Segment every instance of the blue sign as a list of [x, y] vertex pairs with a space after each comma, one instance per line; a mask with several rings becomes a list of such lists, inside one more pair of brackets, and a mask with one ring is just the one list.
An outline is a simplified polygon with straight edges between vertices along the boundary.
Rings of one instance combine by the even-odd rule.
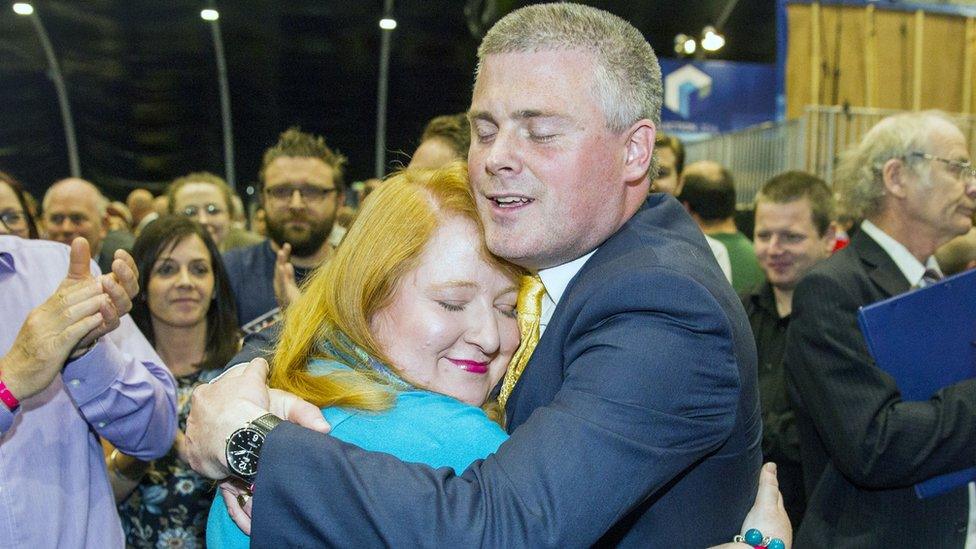
[[662, 131], [676, 134], [694, 134], [728, 132], [775, 119], [777, 110], [776, 68], [774, 64], [766, 64], [720, 61], [687, 61], [672, 59], [660, 59], [665, 93], [662, 115]]

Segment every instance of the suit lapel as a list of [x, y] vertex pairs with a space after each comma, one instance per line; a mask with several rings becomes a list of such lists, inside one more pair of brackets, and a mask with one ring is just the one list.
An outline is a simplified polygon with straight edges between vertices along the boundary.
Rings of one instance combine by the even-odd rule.
[[855, 250], [871, 280], [889, 297], [903, 293], [910, 289], [910, 285], [901, 271], [895, 263], [879, 244], [861, 230], [852, 238], [851, 247]]

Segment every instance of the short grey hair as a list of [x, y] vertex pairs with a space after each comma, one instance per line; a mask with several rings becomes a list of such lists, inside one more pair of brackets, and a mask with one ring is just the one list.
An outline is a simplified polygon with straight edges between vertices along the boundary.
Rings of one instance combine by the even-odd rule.
[[90, 189], [94, 196], [94, 201], [97, 214], [101, 220], [106, 216], [108, 207], [110, 203], [109, 199], [105, 196], [97, 186], [86, 180], [78, 178], [68, 178], [56, 182], [47, 189], [42, 200], [42, 212], [46, 215], [51, 198], [51, 196], [56, 189], [67, 184], [79, 184]]
[[663, 89], [660, 67], [652, 48], [639, 30], [622, 18], [597, 8], [571, 3], [530, 5], [511, 12], [495, 24], [486, 35], [478, 50], [478, 74], [486, 57], [494, 54], [567, 50], [582, 50], [592, 53], [596, 63], [596, 98], [602, 105], [608, 126], [612, 131], [621, 132], [640, 119], [650, 119], [657, 128], [660, 124]]
[[903, 113], [884, 118], [869, 130], [857, 145], [842, 153], [835, 171], [834, 188], [838, 201], [838, 216], [858, 221], [879, 213], [884, 205], [885, 188], [883, 177], [883, 166], [890, 159], [902, 159], [917, 173], [924, 174], [928, 168], [908, 156], [912, 151], [926, 152], [933, 132], [948, 127], [959, 128], [943, 111], [930, 110], [921, 112]]

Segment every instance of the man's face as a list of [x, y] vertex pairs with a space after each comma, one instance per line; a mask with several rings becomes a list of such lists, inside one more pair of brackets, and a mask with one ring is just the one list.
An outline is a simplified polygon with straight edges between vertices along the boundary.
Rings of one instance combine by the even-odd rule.
[[267, 166], [264, 176], [264, 202], [268, 235], [278, 244], [290, 243], [292, 247], [292, 254], [298, 257], [312, 256], [320, 250], [331, 232], [341, 196], [334, 183], [333, 169], [320, 159], [308, 157], [278, 157]]
[[777, 203], [761, 200], [756, 204], [755, 219], [754, 246], [757, 259], [769, 282], [775, 287], [782, 290], [792, 290], [800, 279], [818, 262], [829, 255], [833, 242], [833, 232], [828, 230], [823, 236], [819, 235], [813, 220], [811, 204], [808, 198], [785, 203]]
[[531, 270], [560, 265], [585, 255], [616, 231], [628, 217], [624, 167], [629, 132], [612, 133], [594, 93], [594, 64], [589, 53], [578, 51], [546, 51], [531, 53], [510, 53], [490, 55], [485, 58], [476, 82], [470, 112], [473, 136], [469, 156], [470, 181], [485, 228], [487, 245], [493, 253]]
[[[928, 184], [921, 180], [926, 172], [920, 170], [920, 176], [905, 186], [906, 197], [905, 211], [913, 225], [917, 226], [920, 234], [928, 235], [938, 246], [959, 235], [966, 233], [972, 226], [973, 215], [976, 210], [976, 181], [966, 178], [964, 171], [939, 160], [919, 160], [928, 163]], [[965, 162], [970, 160], [965, 138], [959, 130], [946, 124], [933, 131], [929, 141], [929, 155], [944, 159]]]
[[679, 175], [676, 170], [676, 156], [673, 150], [667, 147], [664, 147], [656, 149], [659, 162], [659, 171], [657, 179], [654, 181], [653, 190], [659, 192], [663, 192], [675, 196], [680, 195], [679, 179]]
[[89, 187], [70, 183], [56, 188], [49, 197], [44, 213], [45, 225], [48, 239], [69, 245], [77, 237], [83, 237], [88, 241], [93, 256], [99, 253], [102, 241], [107, 232], [107, 224], [98, 213], [97, 198]]

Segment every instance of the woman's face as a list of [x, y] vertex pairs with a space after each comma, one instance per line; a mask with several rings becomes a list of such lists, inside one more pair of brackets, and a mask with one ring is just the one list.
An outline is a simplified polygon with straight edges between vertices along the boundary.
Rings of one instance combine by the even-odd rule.
[[226, 202], [223, 194], [216, 185], [204, 182], [191, 182], [181, 186], [174, 198], [174, 212], [191, 218], [197, 221], [207, 229], [214, 241], [218, 246], [226, 236], [229, 230], [231, 220], [229, 206]]
[[12, 187], [0, 180], [0, 216], [5, 216], [5, 222], [0, 224], [0, 234], [10, 233], [25, 239], [29, 237], [29, 229], [25, 214], [17, 197]]
[[202, 239], [195, 234], [184, 238], [172, 249], [166, 250], [158, 257], [151, 270], [147, 290], [148, 306], [154, 325], [161, 323], [174, 327], [193, 327], [205, 321], [214, 293], [214, 277], [210, 255]]
[[476, 406], [483, 404], [492, 388], [500, 381], [511, 358], [518, 346], [519, 337], [515, 316], [517, 282], [481, 257], [482, 242], [477, 225], [457, 216], [443, 221], [420, 256], [418, 266], [399, 281], [390, 304], [376, 313], [371, 320], [372, 332], [385, 355], [393, 361], [393, 366], [409, 381], [420, 387], [450, 396]]

